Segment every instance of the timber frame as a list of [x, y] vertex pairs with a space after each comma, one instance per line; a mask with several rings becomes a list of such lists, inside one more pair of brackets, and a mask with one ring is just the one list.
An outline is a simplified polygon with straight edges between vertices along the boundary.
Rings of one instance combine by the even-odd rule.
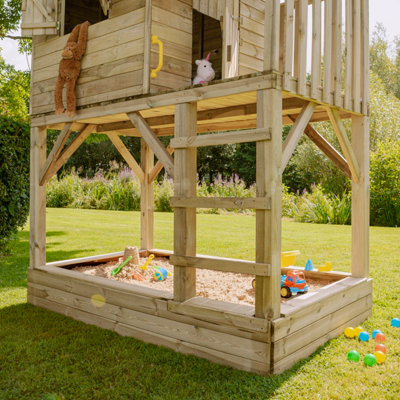
[[[199, 87], [191, 87], [154, 94], [149, 93], [109, 102], [101, 102], [79, 108], [73, 118], [47, 113], [31, 114], [30, 265], [28, 272], [28, 302], [64, 314], [73, 318], [149, 342], [166, 346], [187, 354], [194, 354], [212, 361], [261, 374], [280, 373], [311, 353], [328, 340], [340, 334], [346, 326], [361, 323], [372, 313], [372, 283], [369, 277], [369, 234], [368, 31], [368, 0], [346, 0], [345, 25], [342, 26], [342, 2], [338, 0], [287, 0], [281, 4], [279, 0], [265, 0], [263, 71], [213, 82]], [[170, 293], [79, 274], [64, 267], [119, 258], [119, 253], [46, 263], [45, 185], [91, 133], [106, 133], [141, 183], [141, 252], [167, 255], [174, 266], [174, 292]], [[352, 181], [352, 234], [351, 273], [329, 272], [307, 272], [306, 276], [330, 280], [330, 285], [308, 297], [294, 298], [281, 305], [280, 299], [281, 253], [281, 190], [282, 174], [303, 132], [315, 143], [318, 147]], [[197, 147], [256, 141], [256, 198], [201, 198], [196, 195]], [[256, 209], [256, 249], [253, 261], [214, 257], [196, 254], [196, 209], [206, 207]], [[256, 278], [255, 307], [214, 301], [196, 296], [196, 268], [251, 274]], [[153, 182], [163, 168], [174, 181], [174, 247], [173, 252], [154, 249]], [[324, 139], [311, 123], [330, 120], [338, 138], [342, 154]], [[313, 8], [311, 78], [307, 80], [307, 7]], [[141, 137], [141, 161], [135, 160], [121, 140], [120, 135]], [[46, 129], [59, 129], [61, 134], [46, 158]], [[342, 75], [341, 40], [343, 29], [345, 33], [346, 54], [344, 79]], [[106, 300], [105, 307], [97, 308], [90, 300], [94, 294], [102, 294]], [[292, 126], [286, 140], [282, 143], [282, 124]], [[161, 135], [174, 135], [166, 149], [160, 141]], [[351, 119], [351, 140], [342, 120]], [[66, 143], [72, 131], [79, 132], [66, 148]], [[325, 43], [321, 43], [323, 28]], [[321, 56], [325, 67], [322, 72]]]

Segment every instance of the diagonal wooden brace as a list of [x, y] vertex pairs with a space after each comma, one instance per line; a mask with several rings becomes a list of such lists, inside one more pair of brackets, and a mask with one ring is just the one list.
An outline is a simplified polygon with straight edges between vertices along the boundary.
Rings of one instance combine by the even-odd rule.
[[147, 123], [139, 113], [129, 113], [128, 116], [135, 127], [139, 132], [144, 140], [152, 150], [157, 157], [163, 165], [168, 174], [173, 178], [174, 176], [174, 163], [173, 159], [163, 145], [159, 139], [153, 132]]

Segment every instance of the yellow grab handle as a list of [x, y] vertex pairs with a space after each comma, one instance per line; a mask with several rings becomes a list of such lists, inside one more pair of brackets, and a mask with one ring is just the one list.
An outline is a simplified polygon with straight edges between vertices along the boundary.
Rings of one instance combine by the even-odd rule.
[[157, 72], [160, 71], [163, 65], [163, 44], [158, 38], [156, 35], [152, 35], [152, 44], [158, 44], [159, 48], [159, 57], [158, 66], [154, 69], [151, 70], [151, 75], [150, 73], [151, 78], [156, 78], [157, 76]]

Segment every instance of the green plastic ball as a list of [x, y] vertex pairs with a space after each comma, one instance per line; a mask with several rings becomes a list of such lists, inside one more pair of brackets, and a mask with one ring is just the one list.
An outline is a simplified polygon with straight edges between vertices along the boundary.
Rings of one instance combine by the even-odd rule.
[[364, 364], [368, 366], [374, 366], [377, 362], [377, 361], [376, 357], [372, 354], [367, 354], [364, 358]]
[[348, 359], [349, 361], [358, 362], [360, 359], [360, 354], [355, 350], [351, 350], [348, 354]]

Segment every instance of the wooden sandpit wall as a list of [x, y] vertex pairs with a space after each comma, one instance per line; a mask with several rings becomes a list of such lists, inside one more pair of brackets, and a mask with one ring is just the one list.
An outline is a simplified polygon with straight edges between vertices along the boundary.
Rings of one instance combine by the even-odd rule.
[[[368, 189], [368, 0], [346, 1], [346, 42], [345, 75], [341, 73], [342, 2], [338, 0], [324, 2], [324, 75], [321, 66], [321, 0], [312, 0], [313, 29], [312, 72], [308, 82], [306, 66], [308, 0], [288, 1], [271, 0], [265, 3], [265, 23], [262, 73], [157, 95], [147, 95], [149, 64], [140, 58], [139, 96], [119, 99], [113, 103], [111, 87], [104, 94], [111, 102], [99, 104], [97, 94], [80, 108], [72, 120], [46, 111], [52, 85], [37, 89], [38, 100], [43, 93], [43, 104], [32, 102], [38, 114], [32, 116], [31, 153], [31, 210], [30, 267], [28, 273], [28, 299], [31, 303], [122, 334], [260, 374], [279, 373], [310, 354], [323, 343], [341, 333], [347, 325], [358, 324], [371, 314], [372, 286], [369, 278]], [[149, 251], [153, 248], [153, 202], [152, 181], [163, 166], [174, 180], [174, 250], [169, 259], [174, 266], [174, 293], [164, 292], [81, 274], [67, 269], [71, 265], [119, 257], [120, 253], [85, 259], [46, 264], [45, 184], [91, 132], [103, 132], [107, 122], [115, 124], [109, 136], [141, 181], [141, 249]], [[281, 186], [282, 174], [303, 132], [352, 180], [352, 259], [351, 274], [313, 272], [320, 278], [329, 277], [335, 281], [312, 293], [294, 298], [283, 304], [280, 297], [281, 211]], [[196, 194], [196, 162], [197, 147], [256, 141], [256, 197], [251, 199], [233, 198], [199, 198]], [[256, 210], [255, 262], [202, 256], [196, 254], [196, 208], [247, 208]], [[256, 278], [255, 307], [228, 303], [196, 297], [196, 268], [251, 274]], [[330, 120], [336, 132], [344, 156], [340, 155], [309, 123], [318, 120]], [[142, 140], [140, 167], [122, 144], [117, 135], [133, 132]], [[164, 148], [148, 121], [157, 118], [173, 136], [168, 150]], [[53, 149], [46, 160], [46, 131], [62, 129]], [[197, 135], [202, 117], [202, 131], [214, 131], [214, 116], [218, 117], [219, 130], [231, 129], [236, 131]], [[66, 149], [62, 151], [72, 128], [82, 131]], [[351, 118], [351, 143], [341, 119], [345, 116]], [[282, 122], [293, 124], [289, 134], [282, 144]], [[121, 15], [91, 27], [92, 33], [99, 31]], [[292, 112], [288, 110], [293, 102], [302, 104]], [[53, 42], [62, 49], [62, 40], [56, 38]], [[134, 14], [145, 19], [145, 9]], [[245, 117], [246, 127], [240, 124], [241, 112]], [[155, 153], [161, 167], [153, 166]], [[96, 57], [89, 50], [87, 62]], [[43, 75], [45, 81], [55, 77]], [[48, 70], [54, 75], [54, 65]], [[241, 47], [249, 49], [249, 42]]]

